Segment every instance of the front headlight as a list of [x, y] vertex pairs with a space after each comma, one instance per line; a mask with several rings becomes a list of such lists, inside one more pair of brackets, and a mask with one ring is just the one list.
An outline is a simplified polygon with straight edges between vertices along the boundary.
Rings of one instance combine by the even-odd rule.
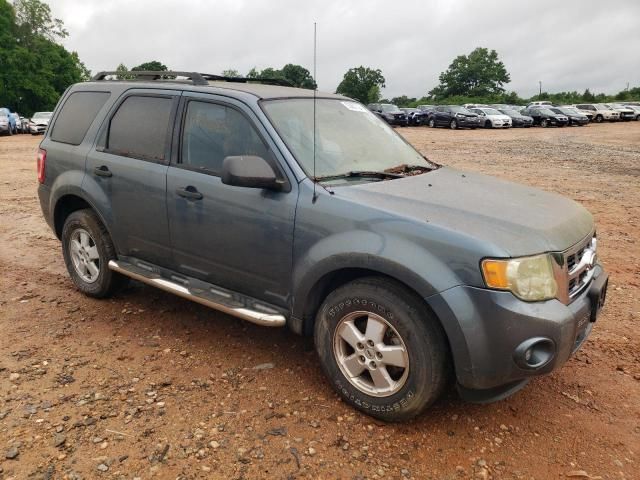
[[554, 275], [551, 255], [543, 254], [530, 257], [524, 257], [512, 259], [484, 259], [481, 264], [484, 281], [489, 288], [511, 291], [517, 297], [526, 301], [540, 301], [555, 298], [557, 293], [557, 284]]

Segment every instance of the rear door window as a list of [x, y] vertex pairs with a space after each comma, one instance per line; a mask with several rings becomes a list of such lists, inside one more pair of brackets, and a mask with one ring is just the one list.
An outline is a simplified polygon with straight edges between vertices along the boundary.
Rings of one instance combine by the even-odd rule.
[[174, 100], [170, 97], [131, 95], [125, 99], [111, 119], [109, 125], [104, 150], [108, 153], [151, 161], [164, 162], [168, 157], [169, 133], [169, 126]]
[[182, 136], [181, 157], [181, 164], [187, 168], [219, 176], [221, 171], [224, 158], [228, 156], [258, 156], [268, 161], [272, 160], [269, 149], [248, 119], [236, 109], [225, 105], [196, 101], [190, 101], [187, 106]]
[[58, 115], [52, 129], [51, 136], [51, 140], [58, 142], [74, 145], [79, 145], [83, 140], [90, 126], [98, 113], [110, 96], [110, 92], [74, 92], [67, 98]]

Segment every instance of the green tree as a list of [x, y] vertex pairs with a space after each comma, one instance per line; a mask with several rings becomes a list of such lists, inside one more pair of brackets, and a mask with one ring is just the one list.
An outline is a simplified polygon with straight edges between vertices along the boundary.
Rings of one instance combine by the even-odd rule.
[[238, 70], [232, 69], [228, 69], [222, 71], [221, 75], [225, 77], [230, 77], [234, 78], [237, 77], [241, 77], [241, 76]]
[[503, 85], [510, 82], [510, 76], [495, 50], [478, 47], [467, 56], [463, 54], [455, 58], [446, 71], [441, 73], [439, 77], [440, 84], [429, 92], [430, 96], [436, 99], [450, 97], [456, 95], [460, 96], [477, 97], [496, 95], [504, 92]]
[[61, 22], [51, 18], [48, 6], [36, 0], [25, 0], [16, 2], [15, 8], [4, 0], [0, 0], [0, 104], [27, 116], [38, 110], [52, 110], [61, 94], [70, 84], [86, 80], [90, 74], [75, 52], [70, 52], [51, 39], [62, 38], [67, 35]]
[[287, 64], [280, 71], [281, 75], [295, 87], [309, 89], [315, 89], [317, 86], [309, 70], [299, 65], [291, 64]]
[[414, 98], [407, 97], [406, 95], [402, 95], [402, 96], [391, 98], [390, 103], [394, 104], [401, 107], [406, 107], [410, 105], [415, 104], [417, 100]]
[[167, 66], [158, 61], [154, 60], [152, 61], [146, 62], [132, 68], [131, 71], [166, 71], [168, 70]]
[[380, 69], [376, 69], [360, 66], [348, 70], [345, 74], [342, 80], [335, 92], [355, 99], [365, 104], [379, 101], [380, 95], [380, 89], [385, 86], [385, 79]]
[[68, 36], [68, 32], [64, 27], [63, 21], [52, 17], [50, 7], [45, 3], [39, 0], [15, 0], [14, 5], [16, 22], [18, 26], [18, 34], [25, 44], [30, 45], [35, 37], [42, 37], [53, 42], [55, 42]]

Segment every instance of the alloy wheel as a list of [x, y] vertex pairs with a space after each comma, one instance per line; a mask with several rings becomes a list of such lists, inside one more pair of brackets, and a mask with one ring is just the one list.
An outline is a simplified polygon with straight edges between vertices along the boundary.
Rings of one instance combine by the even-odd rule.
[[405, 343], [394, 327], [381, 316], [371, 312], [363, 311], [357, 311], [348, 314], [339, 321], [334, 333], [333, 350], [334, 356], [340, 369], [349, 382], [356, 388], [365, 394], [376, 397], [386, 397], [398, 392], [403, 386], [409, 374], [409, 356]]
[[85, 229], [81, 228], [77, 228], [71, 235], [69, 246], [69, 253], [75, 270], [82, 280], [88, 283], [92, 283], [96, 281], [100, 273], [100, 260], [98, 250], [95, 241]]

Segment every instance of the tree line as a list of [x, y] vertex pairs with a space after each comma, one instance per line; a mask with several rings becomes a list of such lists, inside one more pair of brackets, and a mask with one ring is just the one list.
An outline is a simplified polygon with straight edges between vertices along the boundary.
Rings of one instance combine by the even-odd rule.
[[[17, 0], [12, 4], [5, 0], [0, 1], [0, 106], [28, 115], [39, 110], [52, 110], [60, 96], [69, 85], [90, 79], [90, 72], [80, 60], [77, 53], [67, 51], [59, 42], [69, 35], [61, 19], [53, 18], [49, 6], [41, 0]], [[439, 84], [421, 98], [403, 95], [389, 99], [382, 98], [381, 91], [387, 85], [381, 69], [362, 66], [351, 68], [345, 73], [335, 92], [355, 99], [365, 104], [380, 102], [406, 107], [426, 104], [502, 103], [518, 105], [537, 100], [548, 100], [561, 104], [620, 101], [640, 98], [640, 87], [624, 90], [614, 95], [594, 94], [588, 89], [581, 93], [576, 91], [553, 93], [542, 92], [528, 99], [520, 97], [516, 92], [506, 91], [505, 87], [511, 80], [510, 75], [495, 50], [479, 47], [468, 54], [457, 56], [439, 77]], [[289, 63], [280, 68], [270, 67], [260, 70], [254, 67], [244, 75], [234, 69], [223, 70], [221, 74], [228, 77], [245, 77], [251, 79], [282, 79], [299, 88], [317, 89], [316, 80], [304, 66]], [[132, 78], [130, 71], [169, 71], [168, 67], [157, 59], [130, 68], [121, 63], [116, 69], [118, 79]]]
[[16, 0], [13, 5], [4, 0], [0, 0], [0, 107], [7, 107], [24, 115], [29, 115], [39, 110], [52, 110], [63, 92], [71, 84], [86, 80], [90, 77], [90, 73], [80, 60], [76, 52], [69, 52], [57, 42], [69, 35], [64, 28], [62, 20], [52, 17], [49, 5], [38, 0]]

